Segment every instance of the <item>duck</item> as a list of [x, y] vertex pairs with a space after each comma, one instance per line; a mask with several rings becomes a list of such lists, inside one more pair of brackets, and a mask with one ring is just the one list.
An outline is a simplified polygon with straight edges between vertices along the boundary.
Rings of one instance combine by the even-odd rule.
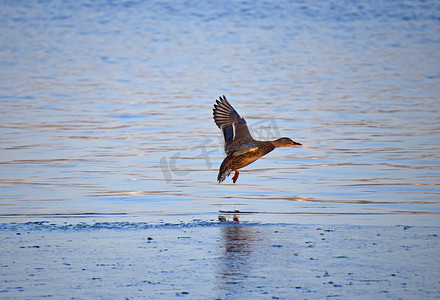
[[228, 101], [223, 94], [214, 104], [213, 113], [214, 122], [222, 132], [224, 139], [224, 148], [226, 155], [219, 169], [217, 180], [221, 184], [234, 170], [234, 175], [232, 180], [235, 185], [239, 175], [239, 169], [247, 166], [277, 148], [295, 145], [299, 146], [303, 144], [294, 141], [288, 137], [284, 137], [271, 141], [263, 141], [255, 140], [251, 135], [245, 119], [241, 117]]

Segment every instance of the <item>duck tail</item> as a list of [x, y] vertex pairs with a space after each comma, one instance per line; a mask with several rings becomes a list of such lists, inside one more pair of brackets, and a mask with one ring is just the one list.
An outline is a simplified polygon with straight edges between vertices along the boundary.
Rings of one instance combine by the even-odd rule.
[[217, 179], [219, 183], [223, 182], [226, 178], [227, 177], [229, 176], [232, 170], [228, 169], [224, 170], [220, 169]]

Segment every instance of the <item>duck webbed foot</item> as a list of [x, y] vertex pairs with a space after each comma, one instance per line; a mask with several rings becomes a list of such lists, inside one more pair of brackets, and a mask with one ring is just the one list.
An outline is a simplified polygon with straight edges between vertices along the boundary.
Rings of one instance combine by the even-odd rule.
[[234, 170], [235, 173], [232, 179], [234, 184], [235, 183], [236, 183], [237, 180], [239, 175], [239, 171], [238, 170]]

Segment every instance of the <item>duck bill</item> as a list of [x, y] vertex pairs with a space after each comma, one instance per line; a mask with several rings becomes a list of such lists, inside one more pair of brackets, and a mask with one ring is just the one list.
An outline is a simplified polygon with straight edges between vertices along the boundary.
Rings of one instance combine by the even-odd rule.
[[292, 145], [301, 145], [303, 144], [296, 142], [294, 140]]

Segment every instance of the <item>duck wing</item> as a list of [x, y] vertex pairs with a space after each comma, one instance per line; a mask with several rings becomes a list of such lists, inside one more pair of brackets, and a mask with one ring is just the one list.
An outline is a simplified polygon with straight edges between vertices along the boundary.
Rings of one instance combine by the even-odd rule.
[[246, 143], [244, 144], [236, 144], [229, 147], [229, 153], [227, 154], [230, 154], [234, 156], [238, 156], [249, 152], [253, 152], [259, 149], [258, 146], [252, 143]]
[[256, 150], [256, 146], [247, 126], [245, 119], [241, 117], [227, 100], [225, 96], [219, 98], [214, 105], [213, 114], [215, 123], [222, 131], [225, 142], [225, 151], [227, 155], [231, 154], [235, 156]]

